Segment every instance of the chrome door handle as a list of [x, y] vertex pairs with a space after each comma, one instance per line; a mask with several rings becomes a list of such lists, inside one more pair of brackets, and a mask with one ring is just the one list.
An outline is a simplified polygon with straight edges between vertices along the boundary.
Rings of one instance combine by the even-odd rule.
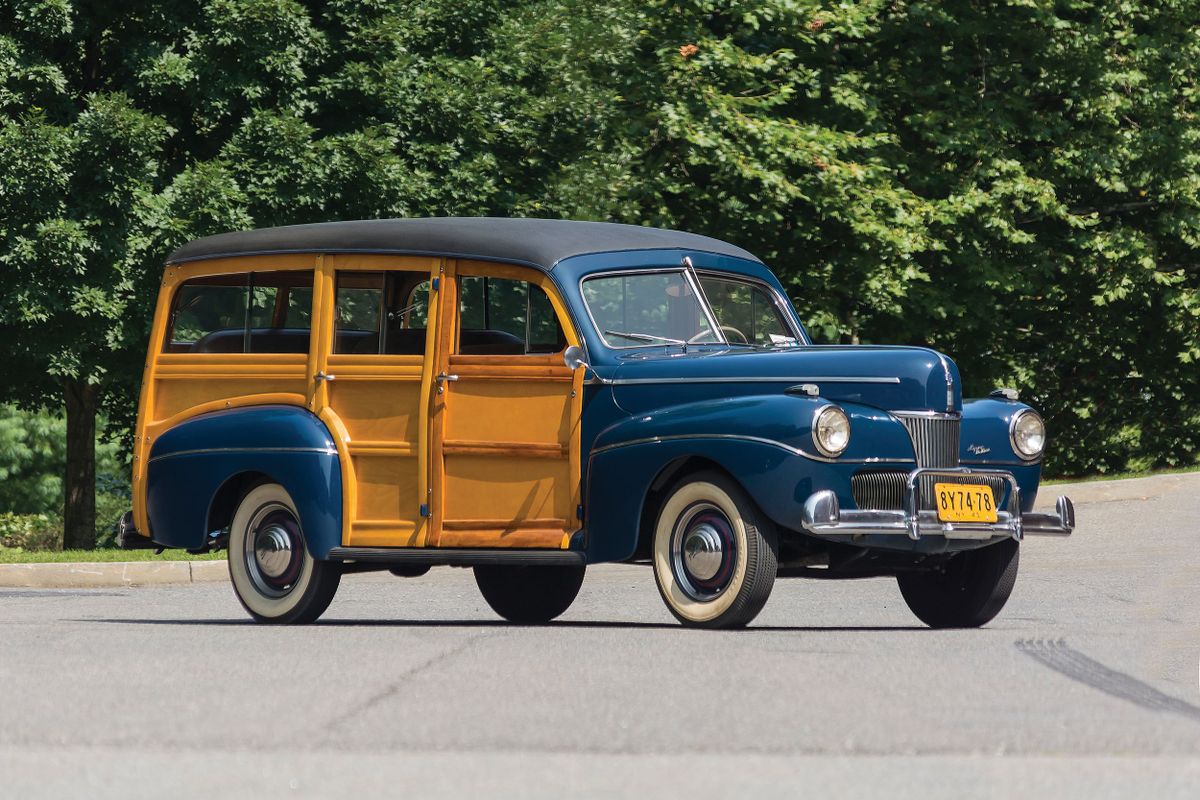
[[448, 381], [458, 381], [460, 377], [456, 374], [448, 374], [443, 372], [435, 376], [435, 380], [438, 384], [437, 393], [443, 393], [445, 388], [444, 383]]
[[332, 381], [336, 379], [335, 375], [325, 373], [324, 371], [320, 371], [314, 376], [315, 380], [319, 382], [324, 381]]

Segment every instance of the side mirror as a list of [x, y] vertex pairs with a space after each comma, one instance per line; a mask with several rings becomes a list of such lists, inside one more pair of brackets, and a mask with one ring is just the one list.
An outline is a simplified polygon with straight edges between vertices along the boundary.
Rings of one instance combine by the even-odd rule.
[[563, 355], [564, 364], [573, 371], [582, 367], [586, 369], [590, 367], [585, 353], [582, 348], [576, 345], [571, 345], [564, 350]]

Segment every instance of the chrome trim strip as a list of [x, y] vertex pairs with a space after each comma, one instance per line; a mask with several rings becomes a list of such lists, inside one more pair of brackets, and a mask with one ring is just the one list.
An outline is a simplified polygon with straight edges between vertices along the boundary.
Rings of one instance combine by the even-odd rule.
[[893, 377], [845, 376], [796, 377], [792, 376], [766, 377], [755, 376], [751, 377], [676, 377], [612, 379], [611, 383], [618, 385], [681, 383], [798, 383], [861, 383], [884, 384], [899, 384], [901, 379]]
[[313, 453], [337, 456], [337, 451], [331, 447], [327, 448], [305, 447], [224, 447], [222, 448], [205, 448], [177, 451], [152, 457], [148, 463], [181, 456], [232, 453]]
[[699, 440], [710, 439], [747, 441], [776, 447], [794, 455], [826, 463], [860, 464], [869, 463], [894, 463], [898, 464], [915, 463], [912, 458], [887, 458], [875, 457], [860, 459], [831, 458], [811, 453], [776, 440], [746, 435], [724, 434], [676, 434], [678, 435], [653, 436], [619, 442], [591, 449], [588, 458], [612, 450], [631, 446], [681, 440]]
[[947, 413], [953, 411], [954, 405], [953, 401], [954, 397], [954, 384], [948, 360], [943, 353], [938, 352], [939, 359], [943, 368], [947, 386], [946, 404], [947, 408]]

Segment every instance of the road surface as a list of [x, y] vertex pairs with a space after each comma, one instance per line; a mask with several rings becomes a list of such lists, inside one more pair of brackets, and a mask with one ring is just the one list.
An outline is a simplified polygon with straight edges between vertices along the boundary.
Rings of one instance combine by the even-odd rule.
[[[0, 797], [357, 797], [365, 794], [422, 797], [922, 797], [1200, 797], [1200, 473], [1068, 488], [1077, 498], [1078, 531], [1068, 540], [1038, 539], [1025, 543], [1016, 591], [1002, 615], [981, 631], [931, 631], [911, 617], [892, 579], [843, 582], [781, 580], [755, 625], [743, 632], [691, 631], [678, 627], [662, 605], [646, 567], [600, 566], [590, 570], [579, 599], [560, 622], [540, 629], [504, 625], [486, 608], [468, 571], [444, 568], [416, 580], [374, 574], [349, 576], [321, 624], [298, 629], [251, 625], [227, 584], [100, 590], [0, 589]], [[1044, 502], [1062, 488], [1046, 487]]]

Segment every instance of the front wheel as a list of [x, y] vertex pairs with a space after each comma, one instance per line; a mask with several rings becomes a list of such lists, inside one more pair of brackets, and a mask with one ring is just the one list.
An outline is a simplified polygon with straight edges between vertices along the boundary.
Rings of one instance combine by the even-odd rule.
[[298, 514], [292, 500], [284, 488], [277, 484], [264, 484], [254, 488], [242, 499], [231, 524], [228, 548], [228, 560], [232, 584], [239, 601], [256, 621], [280, 624], [305, 624], [315, 621], [331, 603], [340, 582], [341, 564], [314, 560], [307, 551]]
[[653, 545], [653, 567], [661, 596], [672, 614], [684, 625], [707, 628], [733, 628], [746, 626], [762, 609], [770, 595], [777, 574], [777, 542], [774, 526], [732, 479], [718, 472], [700, 472], [687, 477], [673, 487], [658, 514]]
[[955, 555], [937, 571], [898, 574], [898, 584], [905, 601], [916, 616], [932, 628], [969, 628], [982, 626], [995, 617], [1005, 605], [1014, 587], [1019, 565], [1019, 546], [1017, 541], [1009, 539], [1002, 542]]
[[511, 622], [522, 624], [544, 624], [563, 614], [574, 601], [584, 580], [585, 566], [522, 566], [493, 564], [474, 566], [474, 573], [477, 584], [486, 602], [498, 615]]

